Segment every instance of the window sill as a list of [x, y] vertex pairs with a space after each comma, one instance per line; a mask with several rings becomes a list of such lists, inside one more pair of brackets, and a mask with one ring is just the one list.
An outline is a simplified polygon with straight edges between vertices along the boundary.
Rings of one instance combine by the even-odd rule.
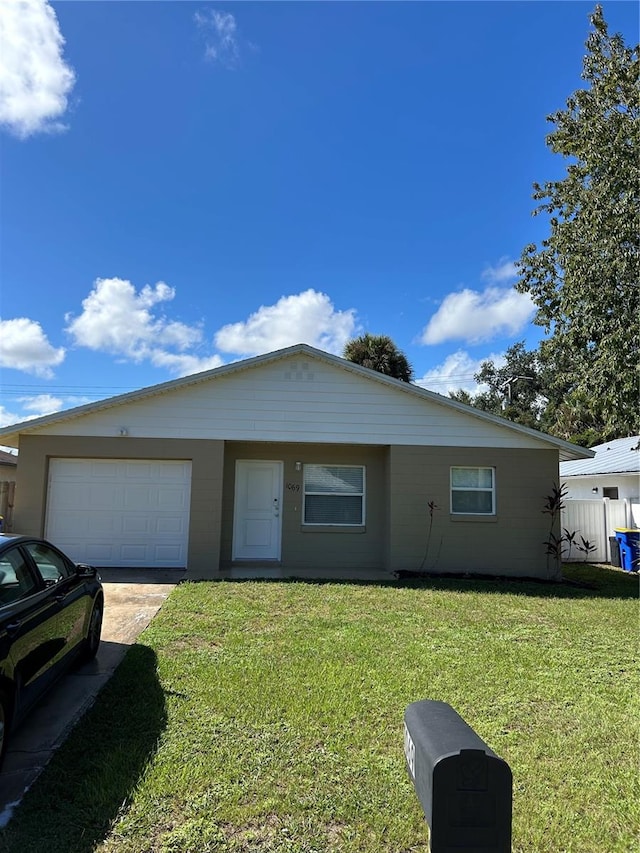
[[496, 523], [498, 519], [497, 515], [463, 514], [450, 514], [450, 520], [453, 522], [469, 522], [476, 523], [474, 522], [487, 523]]
[[350, 534], [361, 534], [366, 533], [366, 526], [362, 525], [347, 526], [329, 525], [301, 525], [300, 529], [302, 533], [327, 533]]

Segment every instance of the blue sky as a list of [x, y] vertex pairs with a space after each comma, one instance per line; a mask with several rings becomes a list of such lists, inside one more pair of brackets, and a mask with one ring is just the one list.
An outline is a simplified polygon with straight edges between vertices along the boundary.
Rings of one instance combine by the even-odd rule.
[[[514, 292], [514, 262], [525, 245], [546, 236], [545, 218], [533, 218], [532, 183], [562, 176], [565, 163], [546, 149], [547, 119], [579, 85], [592, 2], [240, 2], [61, 2], [8, 0], [1, 7], [0, 109], [1, 177], [0, 426], [304, 341], [340, 355], [346, 340], [365, 331], [390, 335], [411, 360], [417, 383], [441, 393], [474, 386], [473, 375], [483, 358], [498, 357], [517, 340], [533, 345], [541, 338], [528, 297]], [[634, 2], [603, 2], [606, 20], [631, 43], [637, 41], [638, 11]]]

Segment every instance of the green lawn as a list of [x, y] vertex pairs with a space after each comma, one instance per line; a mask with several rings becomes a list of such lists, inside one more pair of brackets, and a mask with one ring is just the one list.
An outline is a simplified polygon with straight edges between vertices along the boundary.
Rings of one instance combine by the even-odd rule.
[[428, 850], [428, 830], [404, 766], [402, 729], [405, 706], [420, 698], [448, 701], [511, 767], [514, 778], [513, 851], [604, 853], [635, 850], [638, 839], [638, 579], [615, 569], [573, 565], [565, 573], [591, 586], [434, 579], [385, 585], [287, 582], [186, 583], [178, 587], [29, 794], [0, 838], [0, 850], [36, 853], [132, 853], [357, 852], [424, 853]]

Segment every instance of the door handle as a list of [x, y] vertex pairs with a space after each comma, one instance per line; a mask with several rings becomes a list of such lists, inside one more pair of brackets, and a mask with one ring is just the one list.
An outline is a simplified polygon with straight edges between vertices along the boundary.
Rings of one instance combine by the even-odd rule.
[[11, 623], [5, 626], [6, 633], [11, 636], [15, 635], [21, 627], [21, 622], [20, 621]]

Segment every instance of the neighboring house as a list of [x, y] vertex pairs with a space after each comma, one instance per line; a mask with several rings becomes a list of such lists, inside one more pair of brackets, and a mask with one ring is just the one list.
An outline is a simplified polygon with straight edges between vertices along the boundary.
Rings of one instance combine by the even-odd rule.
[[567, 499], [592, 499], [609, 498], [613, 500], [626, 499], [637, 502], [640, 498], [640, 435], [613, 440], [593, 447], [594, 454], [593, 458], [562, 462], [560, 466], [560, 476], [568, 491]]
[[562, 462], [560, 466], [560, 482], [566, 486], [567, 494], [562, 515], [562, 526], [591, 542], [595, 549], [589, 557], [595, 562], [607, 562], [612, 560], [611, 541], [619, 528], [636, 528], [640, 526], [640, 435], [610, 441], [592, 448], [594, 454], [593, 458]]
[[7, 482], [15, 481], [16, 477], [17, 459], [17, 455], [0, 450], [0, 482], [8, 481]]
[[17, 456], [0, 449], [0, 531], [11, 531], [15, 493], [15, 487], [17, 464]]
[[[543, 501], [558, 478], [558, 461], [588, 458], [592, 452], [301, 344], [283, 350], [2, 429], [0, 442], [20, 449], [14, 530], [45, 535], [76, 559], [100, 566], [187, 567], [190, 578], [215, 578], [233, 566], [279, 567], [283, 575], [318, 576], [337, 569], [357, 577], [372, 571], [416, 571], [488, 573], [518, 576], [545, 576], [547, 569], [544, 542], [548, 535], [548, 518], [542, 513]], [[436, 504], [431, 528], [429, 503]]]

